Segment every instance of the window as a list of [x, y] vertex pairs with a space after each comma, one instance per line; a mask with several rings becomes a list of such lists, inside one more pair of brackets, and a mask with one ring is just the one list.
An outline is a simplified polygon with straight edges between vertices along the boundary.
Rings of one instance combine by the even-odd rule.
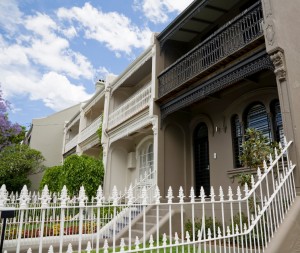
[[253, 128], [262, 132], [264, 136], [265, 136], [270, 140], [272, 140], [272, 136], [270, 126], [269, 118], [265, 108], [262, 104], [257, 103], [252, 105], [251, 105], [245, 113], [245, 119], [246, 123], [245, 125], [245, 129], [249, 128]]
[[243, 138], [242, 127], [239, 120], [238, 115], [234, 115], [231, 120], [232, 130], [232, 135], [234, 154], [234, 164], [236, 168], [240, 168], [242, 166], [239, 158], [242, 153], [242, 140]]
[[140, 160], [139, 177], [141, 178], [145, 178], [145, 176], [148, 177], [153, 178], [153, 173], [151, 175], [151, 172], [153, 172], [153, 144], [151, 144], [153, 143], [149, 144], [140, 151]]
[[[233, 148], [234, 160], [234, 164], [235, 168], [239, 168], [242, 166], [239, 158], [242, 153], [242, 144], [244, 136], [244, 131], [248, 128], [252, 128], [256, 129], [260, 131], [271, 141], [283, 142], [283, 135], [284, 137], [282, 120], [280, 108], [280, 104], [278, 100], [274, 100], [270, 105], [271, 116], [269, 116], [264, 105], [260, 103], [254, 103], [249, 106], [244, 112], [243, 117], [243, 122], [239, 121], [238, 115], [233, 115], [231, 119], [232, 136]], [[244, 129], [243, 130], [242, 125], [245, 125]]]
[[271, 108], [273, 126], [274, 136], [274, 140], [283, 144], [284, 133], [283, 130], [282, 118], [279, 101], [277, 100], [273, 100], [275, 101], [272, 101], [270, 106]]

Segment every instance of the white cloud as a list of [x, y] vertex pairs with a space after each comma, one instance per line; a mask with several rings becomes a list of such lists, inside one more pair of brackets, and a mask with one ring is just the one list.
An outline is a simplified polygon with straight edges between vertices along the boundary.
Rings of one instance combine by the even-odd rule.
[[71, 39], [77, 36], [78, 35], [76, 30], [74, 26], [69, 27], [64, 29], [61, 29], [62, 33], [69, 39]]
[[67, 107], [74, 105], [80, 101], [84, 101], [92, 97], [88, 94], [87, 94], [83, 86], [77, 86], [69, 82], [69, 80], [64, 76], [54, 72], [49, 72], [43, 76], [40, 82], [37, 86], [34, 92], [31, 93], [31, 99], [35, 100], [42, 99], [46, 106], [56, 111], [61, 110]]
[[152, 31], [148, 27], [140, 28], [132, 23], [130, 19], [123, 15], [116, 12], [105, 13], [95, 8], [90, 3], [86, 3], [82, 8], [76, 7], [72, 7], [71, 9], [61, 8], [57, 11], [58, 17], [63, 20], [67, 20], [71, 23], [76, 22], [84, 32], [86, 38], [90, 39], [94, 39], [105, 44], [106, 47], [113, 51], [118, 55], [119, 52], [124, 52], [127, 54], [131, 54], [133, 48], [145, 48], [150, 45]]
[[68, 40], [58, 36], [56, 33], [59, 29], [56, 23], [48, 16], [37, 12], [37, 15], [28, 17], [25, 22], [25, 26], [33, 35], [29, 44], [31, 46], [23, 48], [27, 54], [36, 64], [40, 64], [52, 70], [66, 74], [73, 78], [78, 78], [83, 77], [89, 79], [93, 78], [93, 69], [91, 64], [86, 57], [81, 54], [70, 49]]
[[168, 15], [172, 12], [176, 12], [178, 13], [185, 9], [194, 0], [145, 0], [139, 1], [141, 0], [135, 0], [134, 2], [134, 6], [136, 9], [140, 9], [146, 17], [148, 19], [152, 22], [156, 24], [162, 23], [166, 23], [169, 19]]
[[7, 31], [8, 33], [12, 33], [16, 31], [17, 27], [16, 25], [20, 23], [21, 23], [22, 18], [22, 14], [19, 9], [15, 0], [1, 0], [0, 3], [0, 27], [1, 27]]
[[[80, 83], [82, 78], [92, 81], [95, 71], [92, 65], [86, 57], [80, 53], [72, 50], [67, 39], [61, 36], [62, 30], [56, 21], [52, 18], [45, 14], [37, 13], [31, 16], [27, 16], [20, 12], [15, 1], [0, 1], [0, 16], [3, 11], [3, 5], [10, 14], [15, 13], [15, 19], [8, 20], [5, 29], [9, 29], [4, 34], [0, 34], [0, 82], [4, 96], [10, 100], [19, 96], [27, 96], [31, 100], [41, 100], [48, 107], [54, 110], [60, 110], [85, 100], [91, 96], [86, 91], [84, 86], [72, 83], [69, 78], [78, 79], [77, 83]], [[19, 22], [19, 17], [22, 17], [23, 22]], [[13, 111], [18, 112], [19, 108], [15, 108]], [[4, 21], [0, 17], [0, 24]], [[70, 29], [69, 34], [73, 33]]]
[[22, 71], [16, 68], [14, 71], [10, 70], [4, 70], [3, 67], [0, 71], [1, 78], [3, 81], [2, 86], [4, 93], [5, 97], [9, 98], [15, 96], [29, 96], [29, 100], [42, 100], [45, 105], [46, 106], [56, 111], [64, 109], [77, 103], [88, 99], [91, 95], [87, 93], [82, 85], [77, 85], [73, 84], [64, 76], [58, 73], [54, 72], [49, 72], [40, 76], [38, 72], [28, 70], [26, 71]]

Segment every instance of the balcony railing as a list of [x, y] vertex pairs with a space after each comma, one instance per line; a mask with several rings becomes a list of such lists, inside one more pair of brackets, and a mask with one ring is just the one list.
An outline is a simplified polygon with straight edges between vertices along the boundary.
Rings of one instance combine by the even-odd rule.
[[91, 136], [96, 133], [102, 123], [102, 115], [99, 117], [94, 121], [80, 133], [80, 142], [81, 142], [85, 140]]
[[66, 143], [65, 148], [65, 152], [67, 152], [76, 146], [78, 142], [78, 133], [76, 136], [71, 139], [71, 140]]
[[238, 51], [264, 34], [261, 25], [263, 19], [262, 8], [260, 2], [257, 3], [237, 16], [210, 36], [189, 52], [178, 60], [159, 75], [159, 99], [170, 92], [176, 89], [188, 81], [196, 77], [203, 72], [208, 69], [221, 60]]
[[112, 113], [109, 116], [108, 128], [110, 129], [116, 126], [141, 111], [148, 106], [149, 106], [149, 102], [151, 97], [151, 84], [149, 84], [144, 88], [142, 89], [132, 96], [127, 100], [119, 107]]

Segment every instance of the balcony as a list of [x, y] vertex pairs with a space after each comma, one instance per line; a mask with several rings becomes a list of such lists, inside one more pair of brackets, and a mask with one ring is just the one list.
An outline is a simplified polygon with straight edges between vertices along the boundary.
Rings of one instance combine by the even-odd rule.
[[95, 120], [87, 127], [80, 133], [80, 142], [82, 142], [89, 138], [90, 137], [97, 132], [97, 131], [102, 123], [102, 115]]
[[128, 99], [119, 107], [112, 113], [109, 115], [108, 128], [110, 129], [118, 125], [133, 116], [149, 106], [149, 104], [151, 96], [151, 83], [145, 87], [132, 96]]
[[71, 139], [71, 140], [66, 143], [64, 152], [67, 152], [73, 148], [76, 147], [76, 146], [78, 142], [78, 133], [76, 136]]
[[258, 39], [263, 37], [263, 31], [261, 25], [263, 20], [262, 7], [259, 1], [257, 3], [237, 16], [232, 20], [223, 26], [189, 52], [180, 58], [160, 74], [158, 78], [159, 82], [159, 99], [174, 92], [178, 91], [189, 84], [193, 83], [201, 78], [205, 75], [224, 65], [226, 58], [230, 61], [238, 57], [238, 52], [243, 53], [247, 52], [251, 46], [256, 47], [254, 41], [259, 41]]

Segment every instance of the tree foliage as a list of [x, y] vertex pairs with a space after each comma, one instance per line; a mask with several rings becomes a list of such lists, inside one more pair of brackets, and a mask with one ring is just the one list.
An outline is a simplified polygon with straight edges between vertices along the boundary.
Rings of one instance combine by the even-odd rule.
[[45, 168], [42, 164], [44, 158], [40, 152], [36, 150], [32, 149], [26, 145], [15, 144], [3, 148], [0, 153], [0, 185], [5, 184], [8, 191], [20, 191], [24, 185], [30, 186], [30, 180], [26, 177], [30, 174], [43, 170]]
[[64, 184], [66, 186], [70, 195], [77, 195], [79, 191], [81, 186], [84, 186], [86, 193], [89, 198], [96, 195], [97, 190], [99, 186], [103, 183], [104, 174], [104, 170], [102, 161], [86, 155], [72, 155], [66, 158], [62, 166], [57, 166], [47, 169], [43, 177], [40, 187], [41, 189], [47, 184], [50, 190], [56, 192], [61, 190]]
[[265, 136], [264, 136], [262, 132], [252, 128], [250, 128], [246, 130], [245, 136], [245, 140], [242, 145], [243, 152], [240, 158], [243, 166], [250, 168], [256, 169], [263, 166], [263, 161], [267, 159], [269, 155], [273, 153], [273, 146], [276, 145], [272, 143], [271, 144], [269, 139]]
[[61, 166], [63, 165], [60, 165], [56, 166], [50, 167], [46, 169], [41, 182], [40, 185], [40, 190], [42, 190], [43, 189], [45, 185], [47, 185], [50, 192], [56, 192], [61, 191], [62, 187], [62, 179], [61, 181], [63, 167]]
[[3, 96], [1, 89], [0, 92], [0, 151], [7, 146], [8, 146], [12, 144], [17, 144], [21, 142], [24, 138], [25, 136], [25, 127], [23, 127], [16, 123], [12, 123], [8, 118], [8, 114], [7, 112], [9, 108], [9, 102], [4, 99]]
[[68, 190], [71, 195], [78, 194], [80, 188], [83, 184], [85, 190], [88, 197], [95, 196], [98, 186], [102, 184], [104, 175], [104, 170], [102, 161], [86, 155], [76, 156], [78, 155], [71, 155], [65, 159], [63, 166], [63, 173], [62, 175], [63, 185], [67, 185], [66, 186]]

